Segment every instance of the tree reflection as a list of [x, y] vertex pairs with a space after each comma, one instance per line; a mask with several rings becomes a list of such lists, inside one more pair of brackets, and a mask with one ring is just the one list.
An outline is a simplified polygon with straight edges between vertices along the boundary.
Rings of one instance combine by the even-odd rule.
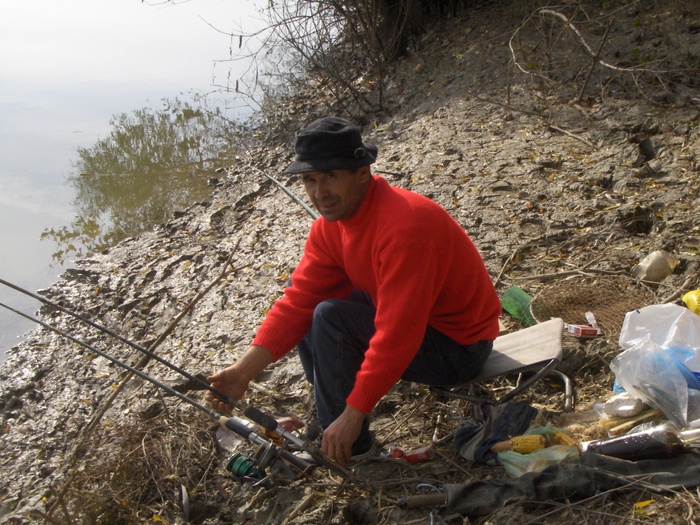
[[186, 208], [194, 202], [208, 198], [210, 194], [209, 176], [241, 147], [244, 127], [227, 119], [219, 109], [209, 110], [201, 100], [198, 107], [177, 99], [173, 101], [164, 101], [163, 109], [156, 111], [146, 108], [113, 117], [110, 123], [112, 130], [107, 138], [99, 140], [92, 148], [79, 148], [76, 166], [80, 174], [69, 177], [68, 181], [75, 191], [74, 207], [76, 211], [76, 218], [69, 226], [51, 227], [42, 232], [41, 238], [53, 240], [58, 247], [52, 258], [61, 265], [69, 257], [81, 257], [103, 249], [123, 239], [149, 229], [155, 225], [167, 221], [175, 210]]

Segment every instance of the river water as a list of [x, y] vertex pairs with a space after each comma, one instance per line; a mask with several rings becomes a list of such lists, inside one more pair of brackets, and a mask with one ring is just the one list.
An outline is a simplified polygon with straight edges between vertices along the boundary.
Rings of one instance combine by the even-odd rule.
[[[56, 247], [50, 240], [40, 240], [41, 233], [50, 227], [66, 226], [75, 216], [73, 191], [66, 179], [75, 174], [76, 148], [89, 148], [110, 133], [110, 117], [146, 107], [158, 107], [163, 99], [188, 98], [192, 93], [209, 94], [208, 99], [235, 115], [250, 113], [250, 108], [224, 94], [214, 86], [227, 83], [227, 77], [235, 79], [247, 66], [246, 61], [227, 62], [232, 42], [225, 32], [250, 27], [258, 19], [255, 3], [247, 0], [195, 0], [179, 2], [128, 0], [26, 0], [0, 3], [0, 211], [0, 278], [34, 292], [50, 285], [72, 264], [69, 259], [59, 266], [51, 259]], [[0, 360], [34, 325], [0, 307]], [[39, 303], [0, 285], [0, 302], [33, 315]]]

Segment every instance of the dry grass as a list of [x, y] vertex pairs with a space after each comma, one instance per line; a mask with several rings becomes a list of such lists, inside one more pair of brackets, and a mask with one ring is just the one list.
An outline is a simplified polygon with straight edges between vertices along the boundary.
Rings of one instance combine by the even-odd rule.
[[[209, 420], [187, 411], [170, 410], [145, 421], [137, 417], [124, 418], [119, 425], [104, 428], [99, 432], [89, 456], [82, 459], [77, 473], [53, 517], [42, 516], [46, 523], [123, 524], [151, 521], [163, 523], [214, 523], [235, 522], [240, 516], [233, 509], [246, 507], [247, 523], [394, 523], [399, 500], [416, 493], [418, 487], [505, 478], [503, 469], [469, 464], [457, 456], [451, 444], [435, 447], [433, 461], [413, 464], [382, 458], [355, 467], [362, 483], [354, 483], [324, 470], [321, 478], [278, 482], [277, 487], [268, 491], [234, 483], [222, 466], [227, 454], [218, 448]], [[647, 486], [631, 484], [617, 489], [599, 493], [581, 501], [536, 501], [514, 502], [486, 518], [469, 520], [461, 516], [441, 511], [446, 523], [515, 524], [559, 524], [564, 520], [600, 524], [635, 523], [693, 523], [693, 518], [700, 509], [697, 490], [676, 492], [650, 491]], [[378, 439], [386, 447], [398, 442], [406, 448], [423, 444], [452, 430], [467, 414], [469, 405], [457, 400], [444, 401], [419, 386], [394, 391], [378, 408], [379, 413], [374, 425]], [[579, 439], [595, 425], [595, 418], [586, 410], [567, 416], [558, 412], [561, 407], [561, 396], [557, 385], [543, 382], [530, 391], [528, 396], [543, 409], [550, 421], [577, 432]], [[402, 510], [403, 523], [422, 523], [430, 509]], [[490, 385], [493, 390], [508, 388], [510, 379], [504, 378]], [[581, 385], [588, 396], [598, 399], [602, 392], [588, 392], [593, 385]], [[241, 443], [243, 452], [252, 452], [251, 447]]]
[[170, 522], [169, 516], [193, 514], [193, 509], [183, 503], [189, 495], [205, 492], [217, 459], [216, 444], [203, 419], [192, 414], [173, 411], [169, 413], [163, 412], [151, 419], [144, 420], [136, 417], [126, 417], [113, 426], [105, 426], [96, 435], [88, 457], [82, 458], [74, 477], [60, 504], [60, 522], [93, 524], [102, 523], [106, 524], [135, 523], [160, 517], [164, 523]]

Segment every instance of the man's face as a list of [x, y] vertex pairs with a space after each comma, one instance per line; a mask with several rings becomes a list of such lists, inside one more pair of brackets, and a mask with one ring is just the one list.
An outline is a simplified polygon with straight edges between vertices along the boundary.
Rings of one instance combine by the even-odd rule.
[[337, 170], [310, 172], [302, 173], [302, 179], [305, 190], [309, 198], [323, 218], [329, 221], [335, 221], [348, 219], [358, 210], [364, 198], [371, 177], [369, 166], [365, 166], [356, 170]]

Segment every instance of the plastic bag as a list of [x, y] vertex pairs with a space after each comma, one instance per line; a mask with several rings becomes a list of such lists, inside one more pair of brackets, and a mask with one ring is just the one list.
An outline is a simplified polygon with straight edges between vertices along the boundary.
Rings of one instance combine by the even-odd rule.
[[527, 454], [522, 454], [512, 451], [507, 451], [498, 453], [498, 458], [509, 476], [515, 478], [520, 476], [528, 472], [540, 472], [549, 466], [576, 459], [578, 458], [580, 454], [577, 448], [572, 446], [555, 445]]
[[642, 338], [648, 334], [657, 346], [668, 348], [672, 347], [687, 348], [699, 353], [696, 363], [700, 366], [700, 316], [681, 306], [673, 304], [662, 304], [649, 306], [626, 314], [619, 338], [619, 344], [624, 350], [634, 345], [636, 340]]
[[[515, 478], [520, 476], [528, 472], [540, 472], [549, 466], [578, 458], [580, 454], [579, 448], [575, 446], [554, 445], [526, 454], [510, 451], [499, 452], [497, 455], [500, 462], [509, 476]], [[557, 429], [549, 426], [539, 427], [532, 428], [525, 434], [539, 434], [547, 436], [551, 436]]]
[[629, 313], [625, 316], [619, 342], [624, 351], [613, 359], [610, 366], [619, 384], [630, 394], [659, 409], [672, 421], [681, 428], [700, 425], [700, 391], [693, 388], [700, 385], [700, 355], [700, 317], [687, 309], [673, 304], [649, 306]]

